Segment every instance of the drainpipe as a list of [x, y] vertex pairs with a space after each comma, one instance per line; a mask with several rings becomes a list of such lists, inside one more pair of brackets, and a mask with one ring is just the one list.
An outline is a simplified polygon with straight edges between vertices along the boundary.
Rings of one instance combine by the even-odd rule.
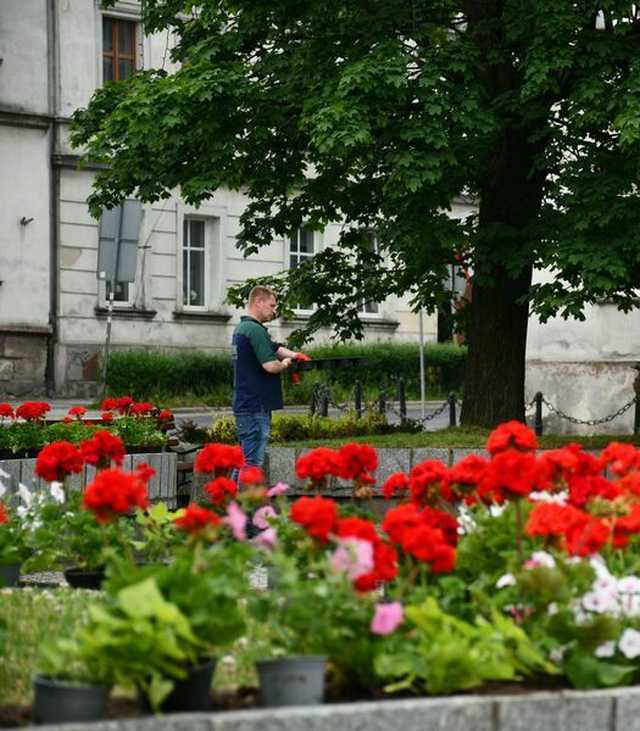
[[48, 80], [48, 103], [50, 120], [49, 135], [50, 241], [49, 262], [49, 284], [50, 290], [49, 319], [50, 333], [47, 340], [47, 353], [45, 371], [45, 384], [47, 396], [51, 399], [55, 394], [56, 389], [55, 368], [55, 352], [58, 330], [58, 245], [59, 217], [58, 213], [60, 180], [60, 170], [53, 160], [57, 145], [58, 131], [57, 115], [58, 109], [59, 51], [58, 26], [56, 12], [56, 0], [44, 0], [47, 4], [47, 58]]

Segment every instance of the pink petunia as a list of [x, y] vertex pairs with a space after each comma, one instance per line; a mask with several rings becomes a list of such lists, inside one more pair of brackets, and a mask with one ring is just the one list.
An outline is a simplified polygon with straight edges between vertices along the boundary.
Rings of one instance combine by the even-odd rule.
[[252, 543], [254, 544], [270, 550], [274, 548], [274, 547], [277, 542], [277, 531], [273, 528], [268, 528], [261, 532], [252, 539]]
[[389, 603], [380, 603], [375, 605], [375, 613], [370, 625], [371, 632], [378, 635], [387, 635], [392, 633], [404, 621], [404, 614], [401, 602], [391, 602]]
[[266, 494], [267, 497], [273, 497], [281, 495], [288, 491], [290, 487], [287, 483], [282, 482], [278, 482], [278, 483], [269, 489]]
[[246, 529], [247, 518], [246, 514], [241, 509], [236, 502], [231, 502], [228, 507], [226, 517], [223, 519], [226, 524], [230, 526], [233, 534], [237, 541], [245, 541], [247, 537], [245, 527]]
[[269, 505], [265, 505], [258, 509], [255, 513], [252, 521], [255, 526], [261, 530], [268, 529], [270, 526], [268, 519], [277, 516], [274, 508]]
[[374, 567], [374, 559], [373, 546], [371, 542], [367, 540], [351, 537], [338, 540], [338, 546], [330, 558], [330, 564], [335, 571], [345, 573], [351, 581], [355, 581], [362, 576], [372, 571]]

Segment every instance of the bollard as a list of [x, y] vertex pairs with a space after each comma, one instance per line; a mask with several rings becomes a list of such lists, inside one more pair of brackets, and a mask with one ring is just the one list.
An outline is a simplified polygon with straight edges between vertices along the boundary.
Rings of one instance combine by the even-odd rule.
[[456, 398], [455, 394], [451, 393], [448, 398], [449, 408], [449, 427], [456, 427]]
[[315, 416], [318, 405], [318, 388], [317, 390], [318, 383], [313, 388], [311, 395], [309, 406], [309, 410], [310, 416]]
[[405, 426], [407, 419], [407, 409], [406, 398], [405, 383], [403, 378], [398, 378], [398, 396], [400, 416], [400, 424]]
[[360, 381], [356, 380], [355, 384], [354, 393], [354, 403], [356, 415], [357, 418], [361, 418], [362, 414], [362, 385]]
[[640, 433], [640, 397], [636, 396], [635, 402], [634, 417], [634, 430], [633, 432], [635, 436]]
[[381, 390], [379, 395], [378, 402], [378, 407], [380, 415], [386, 415], [386, 395], [384, 390]]
[[327, 392], [323, 391], [320, 398], [320, 408], [321, 416], [326, 417], [328, 416], [329, 408], [329, 396]]
[[534, 429], [537, 436], [542, 436], [543, 432], [542, 409], [542, 404], [543, 396], [542, 392], [537, 392], [534, 397], [535, 403], [535, 412]]

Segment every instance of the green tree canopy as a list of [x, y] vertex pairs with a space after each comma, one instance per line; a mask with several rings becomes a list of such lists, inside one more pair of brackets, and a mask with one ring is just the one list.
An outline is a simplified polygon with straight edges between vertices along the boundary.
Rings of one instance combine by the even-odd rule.
[[[308, 329], [331, 324], [343, 338], [362, 333], [357, 315], [359, 302], [410, 293], [414, 305], [432, 309], [447, 296], [442, 287], [446, 269], [454, 260], [470, 265], [474, 274], [463, 420], [485, 425], [524, 415], [524, 365], [528, 315], [582, 317], [585, 305], [607, 298], [625, 310], [635, 306], [640, 260], [640, 199], [637, 194], [640, 124], [640, 16], [636, 4], [614, 0], [335, 0], [145, 0], [143, 7], [146, 32], [170, 30], [176, 41], [172, 56], [181, 66], [174, 74], [152, 69], [96, 91], [87, 109], [75, 114], [73, 140], [93, 160], [108, 164], [97, 175], [90, 205], [95, 213], [131, 194], [147, 201], [168, 197], [178, 187], [187, 202], [199, 204], [220, 187], [243, 190], [250, 198], [239, 245], [247, 254], [303, 225], [319, 229], [332, 221], [344, 221], [338, 245], [323, 251], [279, 283], [285, 298], [304, 294], [318, 305]], [[461, 195], [477, 201], [477, 214], [462, 221], [446, 214]], [[556, 279], [532, 285], [534, 267], [552, 269]], [[380, 254], [370, 251], [363, 231], [376, 230]]]

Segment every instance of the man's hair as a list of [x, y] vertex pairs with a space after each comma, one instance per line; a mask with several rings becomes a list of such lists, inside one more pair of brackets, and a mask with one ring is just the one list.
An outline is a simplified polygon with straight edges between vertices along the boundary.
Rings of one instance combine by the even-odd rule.
[[274, 291], [268, 287], [260, 285], [257, 285], [252, 288], [249, 294], [248, 299], [248, 305], [252, 305], [258, 300], [272, 297], [276, 297]]

